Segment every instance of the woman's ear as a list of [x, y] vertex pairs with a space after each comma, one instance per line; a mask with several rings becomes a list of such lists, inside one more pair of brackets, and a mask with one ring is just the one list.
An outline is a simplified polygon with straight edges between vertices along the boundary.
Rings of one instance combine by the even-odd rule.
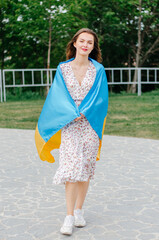
[[74, 42], [73, 45], [76, 49], [76, 42]]

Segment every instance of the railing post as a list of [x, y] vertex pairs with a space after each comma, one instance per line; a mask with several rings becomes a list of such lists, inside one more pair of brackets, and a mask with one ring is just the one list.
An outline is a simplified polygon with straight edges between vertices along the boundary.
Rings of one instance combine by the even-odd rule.
[[141, 96], [141, 70], [142, 69], [138, 68], [138, 96]]
[[1, 98], [1, 102], [3, 102], [2, 91], [2, 70], [0, 70], [0, 90]]
[[5, 84], [5, 71], [3, 69], [3, 82], [4, 96], [4, 102], [6, 102], [6, 97]]

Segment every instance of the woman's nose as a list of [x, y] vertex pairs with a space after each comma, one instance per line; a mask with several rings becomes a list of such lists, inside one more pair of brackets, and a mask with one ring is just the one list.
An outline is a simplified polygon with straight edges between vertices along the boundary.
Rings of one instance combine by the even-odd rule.
[[87, 45], [87, 42], [84, 42], [84, 47], [87, 47], [88, 43]]

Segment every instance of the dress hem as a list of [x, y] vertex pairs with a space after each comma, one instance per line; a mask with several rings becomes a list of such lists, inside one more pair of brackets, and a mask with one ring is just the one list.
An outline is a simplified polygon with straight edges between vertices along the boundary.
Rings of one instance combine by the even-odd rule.
[[67, 183], [65, 182], [73, 182], [71, 183], [80, 182], [87, 182], [90, 178], [90, 180], [94, 180], [94, 176], [89, 176], [86, 180], [84, 179], [80, 180], [80, 179], [75, 180], [75, 179], [72, 180], [67, 178], [63, 179], [62, 178], [60, 182], [59, 180], [57, 181], [53, 180], [53, 184], [58, 185], [62, 185]]

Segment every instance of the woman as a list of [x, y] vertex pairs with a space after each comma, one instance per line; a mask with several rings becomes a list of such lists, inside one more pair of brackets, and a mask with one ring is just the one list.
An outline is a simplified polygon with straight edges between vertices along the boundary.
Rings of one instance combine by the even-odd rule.
[[41, 114], [38, 123], [35, 136], [38, 152], [42, 160], [53, 162], [50, 152], [53, 148], [60, 148], [59, 168], [57, 170], [53, 180], [53, 184], [65, 184], [67, 212], [63, 225], [59, 231], [63, 234], [71, 235], [74, 225], [78, 227], [83, 227], [87, 224], [84, 218], [82, 209], [88, 189], [90, 179], [94, 178], [96, 164], [96, 160], [99, 160], [99, 156], [107, 112], [108, 102], [108, 92], [106, 75], [103, 66], [99, 63], [101, 60], [101, 53], [99, 48], [97, 35], [90, 29], [84, 28], [79, 30], [68, 44], [66, 52], [67, 61], [60, 63], [57, 69], [56, 75], [46, 100]]

